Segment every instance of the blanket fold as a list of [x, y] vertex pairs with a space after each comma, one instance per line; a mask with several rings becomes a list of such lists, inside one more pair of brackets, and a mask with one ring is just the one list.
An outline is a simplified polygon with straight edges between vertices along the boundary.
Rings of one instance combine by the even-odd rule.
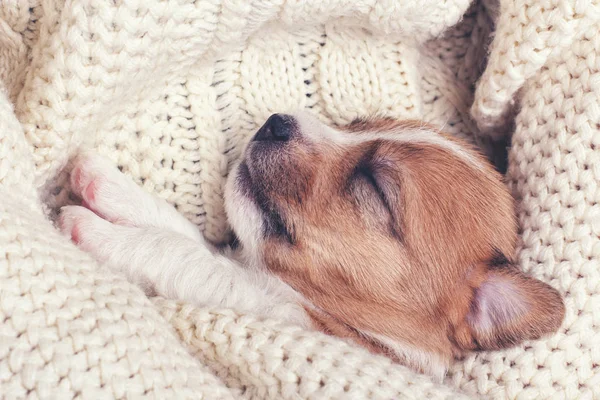
[[[146, 0], [19, 0], [0, 3], [0, 117], [0, 398], [256, 398], [376, 398], [600, 398], [600, 359], [594, 345], [600, 341], [600, 267], [600, 84], [600, 6], [594, 1], [483, 0], [472, 3], [468, 0]], [[61, 205], [76, 203], [68, 187], [69, 159], [82, 149], [92, 148], [111, 159], [144, 188], [170, 201], [214, 243], [225, 243], [229, 233], [223, 205], [223, 187], [231, 164], [239, 157], [252, 133], [271, 113], [306, 109], [328, 124], [344, 124], [359, 116], [376, 114], [400, 118], [421, 118], [467, 140], [483, 143], [512, 139], [507, 180], [517, 199], [523, 238], [517, 261], [526, 270], [564, 293], [568, 311], [563, 329], [553, 337], [502, 352], [473, 354], [455, 364], [444, 382], [437, 382], [341, 340], [228, 310], [194, 306], [160, 298], [149, 300], [123, 277], [112, 275], [58, 233], [51, 223]]]

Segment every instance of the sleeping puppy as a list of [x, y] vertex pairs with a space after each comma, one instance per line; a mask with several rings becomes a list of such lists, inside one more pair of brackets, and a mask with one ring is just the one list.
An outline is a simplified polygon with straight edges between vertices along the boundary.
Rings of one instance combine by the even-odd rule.
[[225, 195], [228, 218], [240, 244], [232, 257], [225, 256], [207, 244], [197, 229], [166, 202], [145, 192], [108, 162], [89, 154], [78, 157], [71, 175], [72, 188], [83, 200], [84, 206], [63, 207], [59, 221], [60, 228], [84, 250], [109, 267], [123, 273], [150, 293], [203, 305], [223, 306], [313, 328], [353, 341], [422, 372], [442, 377], [452, 358], [473, 350], [492, 350], [508, 347], [558, 330], [565, 312], [561, 296], [551, 287], [520, 272], [513, 263], [517, 233], [513, 201], [500, 177], [482, 156], [464, 144], [420, 122], [385, 119], [360, 120], [342, 129], [329, 128], [308, 115], [274, 115], [264, 124], [249, 143], [242, 160], [230, 172]]

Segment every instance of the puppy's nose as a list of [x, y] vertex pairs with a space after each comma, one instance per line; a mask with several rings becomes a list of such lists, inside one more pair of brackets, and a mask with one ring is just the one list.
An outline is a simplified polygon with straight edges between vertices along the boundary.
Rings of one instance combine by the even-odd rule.
[[285, 114], [272, 114], [262, 127], [257, 132], [254, 138], [257, 141], [286, 141], [290, 140], [295, 130], [294, 118]]

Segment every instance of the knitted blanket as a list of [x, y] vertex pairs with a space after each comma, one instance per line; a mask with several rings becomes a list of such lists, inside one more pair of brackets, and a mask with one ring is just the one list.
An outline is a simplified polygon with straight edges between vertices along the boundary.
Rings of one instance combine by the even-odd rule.
[[[256, 398], [374, 398], [558, 398], [581, 399], [600, 398], [600, 2], [593, 0], [504, 0], [500, 1], [438, 0], [9, 0], [0, 2], [0, 79], [5, 93], [0, 94], [0, 398], [38, 398]], [[70, 158], [82, 148], [93, 148], [108, 157], [146, 189], [170, 201], [214, 243], [225, 243], [229, 234], [223, 207], [223, 187], [230, 165], [240, 155], [251, 134], [271, 113], [290, 111], [304, 107], [328, 124], [343, 124], [359, 116], [376, 113], [401, 118], [420, 118], [443, 126], [446, 131], [476, 141], [492, 156], [492, 144], [512, 138], [506, 179], [517, 199], [522, 238], [518, 260], [523, 269], [556, 287], [566, 298], [567, 314], [562, 330], [552, 337], [502, 352], [473, 354], [455, 363], [444, 382], [436, 382], [342, 340], [229, 310], [203, 308], [159, 298], [150, 300], [122, 277], [110, 274], [58, 233], [52, 221], [59, 206], [72, 202], [67, 182]]]

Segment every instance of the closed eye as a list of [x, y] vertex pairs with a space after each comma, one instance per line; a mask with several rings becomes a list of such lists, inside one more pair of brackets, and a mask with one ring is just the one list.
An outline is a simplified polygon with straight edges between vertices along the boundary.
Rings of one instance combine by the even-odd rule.
[[369, 167], [363, 166], [358, 166], [355, 170], [350, 178], [349, 187], [359, 207], [366, 207], [375, 212], [380, 212], [382, 208], [389, 214], [391, 215], [391, 210], [387, 201], [385, 194], [378, 183], [373, 171]]
[[349, 187], [353, 201], [365, 216], [368, 216], [367, 220], [377, 221], [376, 223], [381, 226], [386, 226], [394, 237], [400, 241], [403, 241], [403, 236], [401, 224], [401, 217], [394, 213], [390, 201], [398, 201], [397, 196], [397, 188], [389, 188], [392, 198], [386, 194], [376, 176], [370, 168], [359, 167], [355, 170], [350, 180]]
[[382, 200], [384, 200], [385, 196], [378, 184], [373, 174], [372, 170], [366, 167], [358, 167], [355, 173], [358, 179], [361, 179], [365, 181]]

